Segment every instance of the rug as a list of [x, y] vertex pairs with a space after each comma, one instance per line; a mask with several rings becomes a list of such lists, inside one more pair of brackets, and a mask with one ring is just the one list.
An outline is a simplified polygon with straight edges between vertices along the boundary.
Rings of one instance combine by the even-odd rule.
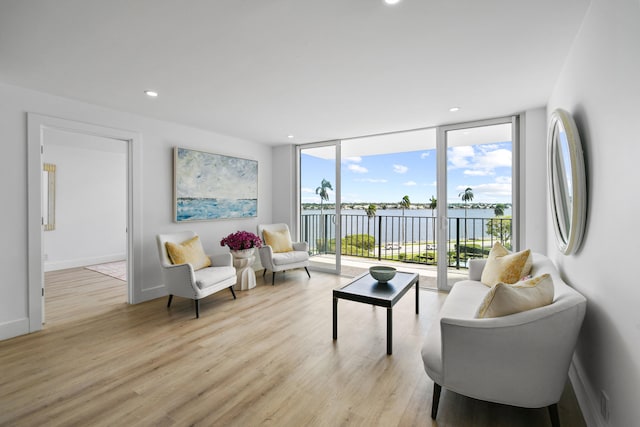
[[98, 272], [105, 275], [124, 281], [127, 281], [127, 265], [126, 261], [116, 261], [118, 262], [113, 262], [95, 265], [85, 267], [86, 269]]

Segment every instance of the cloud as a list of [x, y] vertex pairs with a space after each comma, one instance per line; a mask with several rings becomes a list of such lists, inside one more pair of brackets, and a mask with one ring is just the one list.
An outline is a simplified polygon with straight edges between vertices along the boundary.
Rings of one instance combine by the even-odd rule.
[[350, 157], [346, 157], [341, 160], [345, 163], [350, 163], [348, 162], [355, 163], [359, 163], [362, 161], [362, 157], [358, 156], [354, 156]]
[[467, 187], [471, 187], [474, 194], [474, 200], [491, 201], [499, 198], [510, 197], [512, 196], [512, 181], [511, 177], [505, 176], [499, 176], [494, 179], [494, 182], [474, 185], [461, 185], [456, 187], [456, 192], [463, 192]]
[[458, 168], [462, 168], [466, 167], [470, 164], [470, 160], [474, 159], [475, 153], [473, 146], [455, 146], [448, 149], [447, 155], [449, 164], [449, 168], [453, 169]]
[[302, 189], [301, 187], [301, 193], [315, 193], [315, 190], [314, 190], [310, 188], [303, 187]]
[[407, 172], [409, 168], [407, 166], [395, 164], [392, 166], [395, 173], [403, 174]]
[[423, 159], [424, 159], [430, 156], [430, 152], [423, 152], [422, 154], [421, 152], [420, 158]]
[[348, 166], [348, 170], [349, 170], [356, 173], [367, 173], [368, 171], [368, 169], [362, 166], [355, 164], [349, 164]]
[[450, 147], [447, 154], [448, 156], [449, 169], [465, 168], [464, 174], [468, 176], [486, 176], [495, 175], [495, 169], [502, 167], [512, 167], [512, 150], [503, 148], [498, 144], [484, 144], [482, 145], [466, 146]]
[[359, 178], [354, 180], [354, 181], [359, 182], [378, 183], [384, 183], [388, 182], [387, 179], [383, 179], [367, 178]]
[[414, 181], [408, 181], [404, 183], [403, 184], [403, 185], [408, 186], [415, 186], [418, 184]]

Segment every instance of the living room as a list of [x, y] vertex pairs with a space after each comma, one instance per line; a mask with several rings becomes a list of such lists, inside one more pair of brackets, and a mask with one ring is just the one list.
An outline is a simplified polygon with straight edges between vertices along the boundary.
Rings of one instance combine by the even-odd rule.
[[[523, 186], [521, 193], [524, 216], [524, 246], [550, 256], [566, 281], [588, 299], [587, 311], [573, 361], [571, 379], [586, 424], [596, 426], [624, 426], [636, 424], [640, 416], [635, 402], [640, 382], [640, 325], [634, 304], [640, 293], [629, 279], [628, 266], [635, 262], [634, 239], [628, 228], [640, 206], [628, 188], [636, 179], [637, 131], [632, 125], [639, 112], [640, 89], [636, 76], [640, 74], [639, 32], [640, 4], [633, 0], [565, 2], [566, 19], [572, 23], [563, 54], [547, 59], [558, 67], [542, 103], [510, 106], [508, 111], [488, 111], [476, 120], [517, 113], [524, 119]], [[144, 81], [128, 86], [131, 109], [87, 100], [45, 87], [46, 80], [56, 80], [81, 93], [95, 90], [66, 79], [64, 67], [47, 69], [46, 62], [56, 57], [82, 58], [83, 53], [72, 48], [73, 31], [61, 41], [52, 40], [47, 52], [32, 49], [53, 34], [56, 26], [42, 21], [32, 26], [34, 15], [66, 14], [50, 5], [35, 8], [15, 2], [4, 2], [0, 7], [0, 53], [4, 59], [0, 68], [0, 128], [5, 150], [2, 160], [6, 207], [2, 213], [6, 241], [0, 263], [3, 274], [0, 302], [0, 337], [6, 339], [41, 329], [36, 316], [30, 309], [34, 296], [30, 286], [35, 271], [30, 253], [29, 226], [28, 157], [27, 112], [134, 134], [133, 169], [134, 236], [133, 291], [129, 302], [136, 303], [164, 297], [155, 243], [156, 233], [184, 229], [184, 225], [172, 223], [172, 148], [180, 146], [249, 158], [259, 161], [259, 206], [257, 218], [189, 224], [202, 237], [208, 252], [223, 252], [218, 239], [237, 229], [255, 230], [258, 223], [294, 222], [294, 191], [275, 191], [294, 187], [293, 144], [457, 122], [461, 116], [446, 116], [458, 100], [450, 99], [437, 123], [415, 124], [398, 118], [392, 123], [387, 119], [388, 108], [371, 118], [370, 124], [387, 123], [388, 128], [377, 128], [354, 135], [335, 133], [304, 138], [304, 123], [280, 136], [281, 145], [270, 135], [264, 139], [234, 136], [224, 127], [224, 122], [233, 123], [232, 116], [212, 117], [223, 122], [217, 131], [195, 125], [193, 117], [160, 118], [167, 113], [142, 95]], [[548, 213], [545, 157], [548, 115], [556, 108], [564, 108], [574, 115], [582, 140], [587, 168], [588, 210], [585, 240], [576, 255], [564, 256], [556, 247]], [[510, 2], [493, 2], [489, 5], [460, 5], [457, 11], [469, 20], [514, 7]], [[314, 103], [305, 88], [315, 81], [300, 79], [296, 98], [286, 103], [300, 106]], [[554, 14], [555, 2], [545, 2], [535, 24], [544, 29], [547, 24], [541, 17]], [[332, 51], [322, 52], [323, 74], [337, 67]], [[100, 53], [127, 49], [127, 42], [119, 38], [116, 44], [100, 47]], [[167, 61], [156, 66], [169, 74], [184, 66]], [[529, 79], [511, 87], [513, 92], [539, 87]], [[277, 101], [280, 91], [275, 86], [261, 108]], [[225, 106], [228, 111], [243, 110], [241, 98]], [[76, 22], [80, 32], [92, 33], [91, 22]], [[353, 99], [371, 100], [363, 93], [345, 92]], [[133, 31], [136, 22], [125, 21], [120, 31]], [[608, 415], [601, 411], [602, 396], [609, 398]], [[518, 21], [529, 17], [513, 18], [513, 34], [517, 34]], [[282, 20], [287, 22], [288, 10], [282, 2]], [[610, 213], [613, 206], [625, 206], [622, 212]], [[348, 59], [354, 52], [348, 51], [337, 59]], [[419, 398], [426, 407], [430, 406], [426, 395]], [[254, 24], [261, 16], [248, 13]], [[526, 5], [518, 5], [521, 13], [529, 12]], [[398, 8], [412, 3], [407, 0], [394, 6]], [[252, 128], [255, 122], [245, 120], [246, 128]], [[308, 117], [324, 117], [315, 110]], [[236, 11], [239, 21], [247, 11]], [[161, 91], [157, 101], [170, 95]], [[542, 60], [538, 65], [542, 70], [548, 65]], [[287, 139], [288, 132], [296, 136], [294, 141]], [[136, 112], [147, 107], [148, 115]], [[304, 273], [289, 278], [305, 278]], [[371, 355], [380, 349], [371, 347]], [[475, 81], [477, 87], [487, 82]]]

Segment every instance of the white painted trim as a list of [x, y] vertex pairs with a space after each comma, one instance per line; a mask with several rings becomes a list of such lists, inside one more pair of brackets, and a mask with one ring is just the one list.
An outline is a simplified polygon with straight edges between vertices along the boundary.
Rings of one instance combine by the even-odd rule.
[[598, 408], [600, 408], [599, 397], [593, 395], [591, 391], [593, 388], [589, 386], [588, 378], [584, 372], [579, 361], [574, 354], [569, 371], [569, 377], [585, 422], [588, 427], [608, 427], [609, 425], [602, 417]]
[[126, 259], [126, 253], [118, 253], [120, 254], [115, 254], [100, 256], [98, 257], [82, 258], [60, 261], [46, 261], [44, 264], [44, 271], [46, 272], [72, 268], [89, 266], [98, 264], [114, 262], [124, 260]]
[[27, 113], [28, 175], [28, 308], [29, 324], [28, 333], [42, 329], [43, 315], [42, 289], [44, 281], [43, 246], [43, 231], [41, 215], [42, 191], [42, 182], [41, 178], [43, 134], [47, 128], [120, 140], [127, 143], [127, 238], [128, 282], [128, 303], [135, 303], [143, 300], [137, 284], [141, 283], [142, 237], [142, 211], [141, 207], [142, 181], [142, 136], [137, 132], [118, 129], [32, 113]]
[[29, 318], [22, 318], [14, 320], [8, 321], [0, 324], [0, 340], [3, 340], [22, 335], [29, 333]]

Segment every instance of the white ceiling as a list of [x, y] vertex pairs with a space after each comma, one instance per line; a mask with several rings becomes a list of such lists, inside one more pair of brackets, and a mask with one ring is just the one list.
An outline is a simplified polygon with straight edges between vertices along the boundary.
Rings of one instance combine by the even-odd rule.
[[[391, 7], [378, 0], [92, 0], [0, 0], [0, 82], [20, 86], [268, 144], [300, 143], [360, 136], [506, 115], [545, 105], [589, 4], [589, 0], [405, 0]], [[161, 95], [153, 100], [142, 94], [145, 89], [157, 90]], [[448, 112], [451, 106], [461, 107], [459, 113]]]

